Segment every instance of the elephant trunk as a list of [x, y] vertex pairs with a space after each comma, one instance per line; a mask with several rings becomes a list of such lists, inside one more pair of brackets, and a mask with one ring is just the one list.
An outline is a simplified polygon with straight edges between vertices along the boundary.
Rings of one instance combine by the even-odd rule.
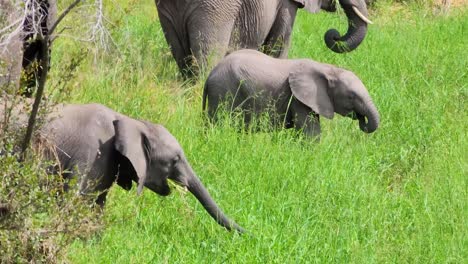
[[187, 180], [187, 187], [190, 192], [196, 197], [206, 210], [217, 222], [219, 224], [224, 227], [231, 232], [232, 229], [236, 230], [240, 233], [244, 233], [245, 230], [227, 217], [218, 206], [212, 198], [197, 176], [193, 172], [190, 168], [191, 174]]
[[[370, 133], [374, 132], [378, 127], [379, 126], [380, 118], [377, 109], [371, 99], [367, 97], [367, 100], [361, 101], [355, 106], [355, 108], [360, 128], [363, 132]], [[367, 121], [366, 123], [366, 119], [367, 117]]]
[[[363, 0], [353, 1], [353, 3], [349, 0], [339, 0], [340, 4], [344, 10], [345, 13], [348, 19], [348, 28], [347, 33], [343, 36], [335, 29], [331, 29], [327, 31], [324, 38], [326, 44], [328, 48], [335, 52], [340, 53], [348, 52], [353, 50], [357, 48], [364, 39], [366, 35], [367, 31], [367, 25], [372, 23], [368, 18], [368, 13], [366, 5]], [[353, 4], [357, 2], [358, 6]]]

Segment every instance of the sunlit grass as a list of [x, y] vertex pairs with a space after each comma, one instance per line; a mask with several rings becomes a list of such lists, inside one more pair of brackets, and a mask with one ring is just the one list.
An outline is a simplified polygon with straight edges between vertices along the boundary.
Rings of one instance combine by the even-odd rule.
[[[336, 54], [326, 49], [322, 36], [328, 28], [337, 27], [341, 33], [346, 30], [346, 17], [332, 14], [311, 15], [301, 12], [295, 26], [290, 58], [311, 58], [352, 70], [364, 81], [380, 112], [382, 123], [377, 132], [367, 135], [359, 130], [357, 122], [339, 116], [332, 120], [322, 119], [322, 138], [319, 144], [309, 141], [293, 131], [280, 130], [254, 133], [242, 132], [227, 119], [215, 126], [206, 124], [201, 111], [201, 93], [204, 81], [194, 84], [182, 82], [156, 17], [147, 17], [149, 7], [155, 9], [152, 2], [128, 10], [128, 14], [119, 18], [119, 26], [111, 30], [119, 51], [106, 55], [95, 63], [92, 54], [82, 66], [75, 82], [71, 102], [99, 102], [135, 118], [144, 119], [165, 125], [180, 142], [192, 166], [223, 210], [252, 234], [243, 236], [227, 232], [216, 224], [192, 196], [177, 190], [170, 197], [162, 198], [146, 190], [139, 198], [134, 190], [126, 192], [115, 185], [109, 196], [105, 215], [107, 229], [88, 241], [76, 241], [69, 250], [69, 260], [79, 263], [225, 263], [286, 263], [325, 262], [464, 263], [467, 259], [466, 205], [467, 169], [467, 118], [465, 105], [467, 96], [467, 12], [454, 12], [449, 16], [434, 16], [424, 11], [398, 10], [391, 14], [376, 12], [364, 43], [354, 53]], [[69, 42], [64, 49], [58, 42], [54, 63], [65, 57]]]

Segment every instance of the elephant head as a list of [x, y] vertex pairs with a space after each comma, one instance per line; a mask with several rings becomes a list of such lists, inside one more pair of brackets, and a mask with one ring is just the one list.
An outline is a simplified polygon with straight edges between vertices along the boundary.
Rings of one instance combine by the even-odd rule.
[[122, 155], [127, 158], [138, 178], [138, 193], [142, 193], [143, 186], [163, 196], [169, 195], [171, 190], [168, 184], [168, 178], [186, 188], [196, 197], [211, 216], [222, 226], [229, 230], [234, 229], [241, 233], [245, 231], [233, 221], [228, 219], [212, 198], [191, 167], [184, 155], [182, 148], [174, 137], [163, 126], [154, 124], [144, 121], [139, 121], [124, 117], [120, 119], [113, 121], [115, 132], [115, 137], [114, 141], [115, 149]]
[[373, 133], [378, 127], [380, 118], [377, 110], [367, 90], [361, 80], [352, 72], [332, 66], [311, 61], [300, 61], [293, 71], [289, 74], [289, 82], [292, 93], [297, 100], [306, 105], [318, 114], [330, 119], [334, 118], [334, 112], [344, 116], [350, 116], [354, 119], [358, 118], [361, 131], [368, 133]]
[[[327, 47], [333, 51], [339, 53], [349, 52], [357, 48], [364, 39], [367, 32], [367, 24], [373, 24], [368, 18], [368, 13], [366, 4], [364, 0], [338, 0], [348, 19], [348, 29], [346, 34], [342, 36], [340, 34], [336, 29], [331, 29], [327, 31], [324, 37]], [[322, 9], [333, 13], [336, 10], [335, 5], [336, 0], [293, 0], [299, 3], [299, 6], [310, 12], [315, 13]]]

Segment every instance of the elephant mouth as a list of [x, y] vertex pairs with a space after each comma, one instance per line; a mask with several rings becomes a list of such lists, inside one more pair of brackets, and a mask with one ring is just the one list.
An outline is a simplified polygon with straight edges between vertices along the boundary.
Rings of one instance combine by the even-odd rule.
[[[356, 116], [359, 121], [360, 127], [362, 128], [366, 128], [366, 117], [363, 115], [357, 113]], [[364, 129], [363, 131], [367, 130], [368, 129]]]
[[366, 121], [366, 116], [358, 113], [356, 114], [358, 121], [359, 119], [359, 125], [361, 130], [366, 133], [370, 133], [374, 130], [370, 131], [368, 125], [369, 127], [369, 122], [368, 118]]
[[171, 189], [166, 181], [160, 185], [156, 184], [145, 184], [145, 187], [158, 194], [159, 195], [163, 196], [167, 196], [171, 193]]
[[331, 2], [327, 4], [328, 3], [322, 3], [321, 9], [322, 9], [328, 12], [336, 12], [337, 8], [336, 7], [336, 1], [331, 1]]
[[169, 178], [168, 181], [169, 188], [172, 190], [170, 191], [174, 190], [179, 192], [186, 193], [188, 191], [187, 186], [188, 185], [181, 183], [183, 182], [177, 181], [179, 180]]
[[154, 191], [159, 195], [163, 196], [167, 196], [171, 193], [171, 189], [168, 187], [166, 188], [161, 188], [157, 190]]
[[355, 111], [349, 113], [345, 116], [351, 118], [352, 120], [356, 120], [358, 119], [358, 115]]

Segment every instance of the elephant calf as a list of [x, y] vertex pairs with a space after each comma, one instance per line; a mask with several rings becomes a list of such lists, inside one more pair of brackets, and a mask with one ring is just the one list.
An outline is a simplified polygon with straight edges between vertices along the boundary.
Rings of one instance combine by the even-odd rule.
[[232, 108], [228, 110], [241, 109], [244, 113], [247, 126], [251, 120], [252, 114], [258, 114], [262, 112], [268, 112], [275, 117], [271, 121], [278, 120], [287, 128], [303, 129], [304, 135], [318, 137], [320, 133], [319, 114], [331, 120], [335, 113], [359, 120], [360, 129], [367, 133], [375, 132], [379, 124], [379, 114], [367, 90], [359, 78], [352, 72], [331, 65], [320, 63], [307, 59], [276, 59], [254, 50], [241, 50], [232, 53], [224, 58], [211, 72], [205, 84], [203, 96], [203, 110], [205, 111], [208, 99], [208, 116], [213, 119], [221, 102], [225, 102]]
[[[99, 193], [96, 203], [103, 205], [109, 188], [115, 182], [128, 191], [132, 186], [132, 181], [138, 182], [138, 194], [145, 187], [160, 195], [165, 196], [170, 194], [169, 179], [186, 188], [196, 197], [212, 217], [221, 225], [229, 230], [234, 229], [243, 233], [243, 229], [224, 215], [194, 172], [186, 158], [180, 145], [167, 129], [160, 125], [141, 120], [131, 118], [98, 104], [88, 104], [84, 105], [62, 105], [55, 108], [49, 115], [43, 126], [39, 130], [40, 134], [36, 144], [44, 143], [49, 146], [46, 154], [58, 159], [61, 171], [69, 171], [69, 175], [63, 175], [67, 177], [77, 175], [83, 175], [80, 179], [80, 194]], [[5, 104], [0, 97], [0, 115]], [[26, 120], [24, 117], [14, 120]]]

